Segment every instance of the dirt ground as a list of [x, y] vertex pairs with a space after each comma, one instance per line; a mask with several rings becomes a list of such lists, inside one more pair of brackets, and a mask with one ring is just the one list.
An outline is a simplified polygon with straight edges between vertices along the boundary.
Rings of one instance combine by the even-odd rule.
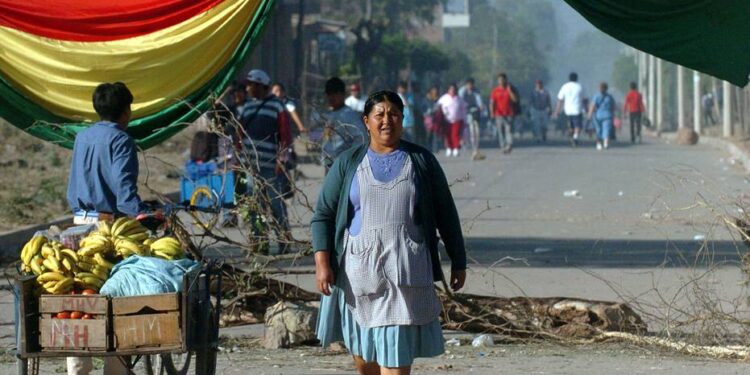
[[[25, 225], [43, 223], [55, 218], [68, 214], [68, 205], [65, 199], [71, 155], [71, 151], [36, 138], [12, 126], [0, 119], [0, 136], [3, 140], [0, 150], [0, 215], [0, 233]], [[140, 153], [140, 169], [139, 192], [144, 199], [152, 199], [160, 194], [178, 191], [180, 171], [188, 155], [189, 147], [194, 130], [190, 129], [179, 134], [158, 146]]]
[[[540, 342], [517, 344], [501, 344], [486, 348], [474, 348], [467, 344], [457, 347], [446, 348], [446, 353], [438, 357], [417, 360], [413, 368], [413, 374], [563, 374], [589, 375], [610, 374], [671, 374], [692, 375], [714, 374], [718, 375], [745, 374], [749, 372], [747, 363], [723, 361], [713, 361], [640, 348], [627, 344], [617, 343], [577, 346], [566, 346]], [[285, 375], [290, 374], [355, 374], [349, 355], [342, 351], [333, 352], [314, 347], [304, 347], [286, 350], [267, 350], [260, 347], [254, 338], [226, 339], [218, 357], [217, 374]], [[40, 374], [55, 374], [64, 373], [65, 359], [49, 359], [42, 362]], [[5, 354], [0, 359], [0, 375], [16, 374], [15, 361], [11, 355]], [[101, 361], [97, 360], [95, 373], [101, 373]], [[136, 368], [136, 373], [143, 374], [143, 368]]]

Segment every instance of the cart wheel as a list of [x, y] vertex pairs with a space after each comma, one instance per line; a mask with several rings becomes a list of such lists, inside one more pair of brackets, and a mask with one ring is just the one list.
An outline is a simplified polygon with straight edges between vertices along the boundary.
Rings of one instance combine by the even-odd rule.
[[218, 353], [216, 349], [212, 348], [207, 348], [196, 351], [196, 364], [195, 375], [214, 375], [216, 370], [216, 366], [217, 358]]
[[190, 213], [196, 224], [205, 230], [209, 230], [215, 226], [219, 218], [218, 210], [219, 206], [219, 201], [217, 196], [206, 186], [200, 186], [195, 189], [190, 200], [190, 205], [195, 207], [208, 208], [212, 211], [217, 211], [215, 212], [203, 212], [199, 210], [190, 210]]
[[164, 367], [163, 360], [161, 355], [146, 355], [144, 358], [144, 366], [146, 370], [146, 375], [164, 375]]
[[187, 375], [189, 369], [192, 356], [193, 352], [186, 352], [188, 353], [174, 354], [162, 354], [161, 357], [162, 367], [168, 375]]
[[17, 374], [20, 375], [28, 375], [29, 373], [28, 371], [29, 363], [28, 359], [24, 359], [18, 358], [17, 361]]
[[17, 375], [39, 375], [39, 359], [37, 358], [30, 359], [24, 358], [25, 359], [17, 358]]

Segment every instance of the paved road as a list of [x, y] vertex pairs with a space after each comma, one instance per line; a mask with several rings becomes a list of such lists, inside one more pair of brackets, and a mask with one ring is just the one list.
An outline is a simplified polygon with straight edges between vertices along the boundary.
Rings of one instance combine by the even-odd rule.
[[[597, 151], [587, 142], [574, 150], [563, 139], [539, 146], [527, 140], [519, 142], [511, 155], [503, 155], [495, 147], [483, 150], [487, 157], [484, 161], [472, 162], [466, 154], [454, 159], [438, 156], [448, 177], [463, 222], [467, 245], [472, 263], [466, 292], [501, 296], [562, 296], [629, 301], [646, 315], [651, 331], [663, 329], [667, 302], [674, 300], [689, 303], [683, 284], [705, 272], [709, 265], [724, 265], [712, 270], [704, 279], [708, 288], [725, 301], [743, 298], [747, 291], [740, 285], [744, 278], [736, 266], [738, 249], [732, 241], [732, 233], [726, 230], [718, 218], [722, 215], [738, 215], [735, 204], [749, 185], [743, 168], [730, 160], [722, 151], [705, 146], [680, 146], [648, 137], [642, 145], [617, 144], [608, 151]], [[592, 361], [588, 349], [539, 350], [534, 348], [508, 347], [508, 355], [462, 362], [455, 358], [478, 358], [479, 353], [464, 349], [463, 357], [447, 354], [439, 358], [419, 362], [423, 373], [429, 373], [443, 364], [455, 365], [454, 373], [497, 373], [492, 369], [502, 368], [511, 374], [524, 372], [594, 374], [627, 368], [634, 373], [743, 373], [737, 364], [694, 360], [651, 354], [643, 362], [644, 353], [606, 349]], [[322, 360], [309, 364], [286, 362], [284, 355], [275, 353], [262, 358], [278, 358], [279, 364], [253, 362], [261, 373], [308, 373], [309, 366], [341, 370], [348, 368], [346, 356], [329, 357], [339, 365], [324, 364]], [[307, 178], [300, 181], [307, 196], [314, 199], [321, 181], [322, 169], [306, 164], [301, 168]], [[291, 208], [295, 237], [304, 238], [308, 235], [309, 212], [298, 204]], [[11, 314], [2, 314], [7, 318], [0, 320], [0, 339], [7, 347], [12, 345]], [[309, 289], [312, 285], [310, 276], [296, 275], [287, 278]], [[4, 294], [0, 299], [0, 310], [10, 312], [10, 296]], [[233, 373], [226, 359], [222, 357], [223, 373]], [[576, 197], [564, 197], [564, 191], [577, 190]], [[561, 356], [566, 365], [553, 372]], [[491, 350], [505, 352], [506, 348], [501, 346]]]

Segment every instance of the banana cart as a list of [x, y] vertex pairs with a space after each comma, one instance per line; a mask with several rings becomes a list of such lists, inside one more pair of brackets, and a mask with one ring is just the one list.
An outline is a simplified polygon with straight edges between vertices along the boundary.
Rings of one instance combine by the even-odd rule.
[[[34, 276], [21, 276], [16, 279], [14, 290], [16, 298], [17, 373], [21, 375], [39, 374], [39, 360], [47, 358], [82, 357], [118, 357], [131, 371], [141, 361], [149, 374], [188, 374], [215, 375], [218, 343], [221, 280], [220, 273], [213, 263], [208, 263], [188, 273], [184, 276], [182, 293], [170, 295], [139, 296], [153, 300], [158, 299], [150, 297], [167, 296], [161, 300], [173, 301], [174, 311], [158, 314], [144, 309], [139, 312], [151, 313], [147, 327], [152, 332], [156, 318], [163, 319], [172, 318], [176, 328], [172, 334], [174, 340], [162, 344], [140, 347], [131, 345], [124, 348], [129, 338], [116, 334], [113, 325], [117, 326], [114, 298], [101, 311], [101, 329], [97, 330], [92, 324], [100, 323], [95, 321], [79, 321], [85, 329], [60, 330], [41, 335], [50, 324], [60, 327], [73, 324], [73, 320], [62, 321], [53, 319], [47, 314]], [[65, 345], [73, 345], [84, 339], [93, 346], [99, 345], [97, 349], [66, 349]], [[169, 336], [166, 329], [159, 329], [159, 338]], [[83, 297], [106, 299], [106, 297], [96, 295]], [[70, 296], [54, 296], [63, 299]], [[132, 315], [123, 318], [134, 319]]]

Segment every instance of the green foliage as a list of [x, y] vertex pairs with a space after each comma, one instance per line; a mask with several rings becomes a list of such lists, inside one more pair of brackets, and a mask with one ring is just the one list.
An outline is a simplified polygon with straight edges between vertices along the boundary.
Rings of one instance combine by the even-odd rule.
[[[465, 70], [461, 77], [450, 76], [452, 81], [464, 79], [472, 75], [481, 89], [486, 93], [495, 83], [495, 76], [500, 72], [506, 72], [513, 84], [522, 89], [530, 89], [537, 78], [545, 80], [548, 76], [547, 61], [543, 48], [546, 44], [539, 41], [544, 40], [554, 41], [554, 9], [545, 1], [494, 1], [478, 0], [471, 3], [471, 28], [449, 30], [447, 44], [448, 48], [462, 51], [470, 60], [471, 70]], [[542, 39], [538, 36], [537, 32], [544, 34]]]

